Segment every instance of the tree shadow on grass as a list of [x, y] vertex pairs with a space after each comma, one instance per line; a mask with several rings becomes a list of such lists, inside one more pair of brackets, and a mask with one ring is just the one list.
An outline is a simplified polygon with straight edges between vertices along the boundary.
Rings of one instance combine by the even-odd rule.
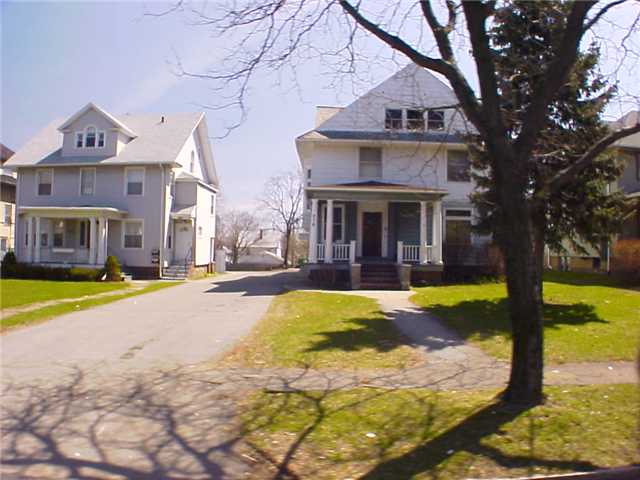
[[320, 332], [315, 334], [324, 337], [305, 350], [307, 352], [318, 352], [330, 350], [338, 350], [348, 352], [354, 352], [366, 349], [373, 349], [381, 353], [388, 352], [407, 344], [395, 328], [392, 323], [383, 318], [354, 318], [340, 322], [349, 324], [353, 327], [346, 330]]
[[[494, 299], [492, 300], [472, 300], [459, 302], [453, 305], [435, 304], [427, 307], [428, 311], [446, 322], [447, 325], [453, 327], [459, 335], [466, 339], [470, 337], [483, 339], [499, 335], [510, 335], [512, 330], [508, 314], [508, 299]], [[554, 329], [564, 325], [577, 326], [592, 323], [609, 323], [596, 313], [594, 306], [581, 302], [572, 304], [555, 304], [545, 303], [543, 310], [544, 329]]]
[[[505, 449], [494, 447], [486, 441], [491, 436], [504, 434], [503, 427], [529, 411], [529, 407], [508, 405], [496, 400], [482, 406], [447, 428], [442, 429], [449, 421], [441, 415], [447, 415], [447, 401], [436, 394], [426, 395], [408, 390], [380, 389], [361, 394], [337, 398], [341, 393], [327, 390], [310, 392], [300, 391], [264, 396], [252, 406], [250, 428], [256, 432], [261, 432], [258, 443], [250, 435], [248, 442], [261, 458], [271, 464], [275, 472], [273, 479], [314, 478], [328, 475], [355, 477], [349, 464], [354, 464], [361, 474], [358, 478], [369, 480], [407, 478], [420, 474], [427, 474], [426, 478], [462, 478], [475, 473], [469, 469], [475, 461], [488, 462], [493, 470], [514, 469], [530, 474], [540, 469], [550, 471], [564, 470], [577, 471], [592, 471], [598, 466], [588, 461], [546, 458], [536, 455], [537, 432], [532, 419], [527, 433], [518, 436], [524, 445], [520, 453], [510, 454], [510, 442], [503, 442]], [[290, 441], [282, 442], [283, 436], [272, 442], [265, 432], [276, 432], [283, 427], [283, 418]], [[473, 456], [462, 463], [449, 465], [452, 455], [463, 451]], [[382, 417], [370, 403], [387, 409]], [[417, 445], [406, 451], [407, 442]], [[397, 457], [398, 450], [407, 452]], [[455, 408], [449, 413], [459, 414]], [[372, 464], [368, 471], [361, 470]], [[372, 436], [365, 432], [376, 432]]]

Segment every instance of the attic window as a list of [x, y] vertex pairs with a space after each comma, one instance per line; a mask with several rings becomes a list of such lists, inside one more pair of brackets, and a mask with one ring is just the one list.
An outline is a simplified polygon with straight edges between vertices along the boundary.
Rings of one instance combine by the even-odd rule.
[[385, 113], [385, 128], [390, 129], [402, 129], [402, 109], [387, 109]]
[[444, 130], [444, 110], [429, 110], [428, 113], [428, 130]]
[[101, 132], [103, 131], [99, 132], [98, 133], [98, 139], [97, 146], [100, 148], [104, 147], [105, 143], [105, 132]]
[[87, 127], [86, 131], [85, 142], [85, 147], [87, 147], [92, 148], [96, 146], [96, 131], [95, 127]]
[[75, 144], [76, 148], [81, 148], [83, 147], [84, 139], [84, 134], [81, 132], [76, 132], [76, 139]]
[[414, 109], [409, 109], [406, 111], [407, 119], [407, 130], [424, 130], [424, 118], [423, 111]]

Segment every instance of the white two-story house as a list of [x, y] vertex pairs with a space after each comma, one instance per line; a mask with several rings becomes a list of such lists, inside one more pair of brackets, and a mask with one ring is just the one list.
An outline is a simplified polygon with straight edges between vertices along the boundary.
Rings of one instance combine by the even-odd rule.
[[6, 164], [17, 172], [16, 193], [17, 220], [16, 225], [16, 253], [19, 262], [68, 266], [102, 266], [108, 254], [117, 257], [124, 271], [138, 278], [157, 278], [173, 266], [211, 268], [214, 256], [215, 215], [218, 180], [203, 113], [151, 114], [114, 116], [90, 102], [69, 118], [54, 121], [28, 141]]
[[346, 107], [318, 107], [315, 128], [295, 139], [300, 162], [306, 177], [306, 227], [309, 233], [309, 269], [311, 277], [321, 280], [350, 279], [352, 287], [407, 287], [409, 277], [414, 281], [436, 281], [440, 279], [445, 265], [480, 264], [489, 239], [474, 234], [471, 228], [475, 215], [469, 196], [474, 188], [466, 146], [461, 137], [470, 127], [455, 106], [458, 102], [451, 89], [426, 70], [409, 65]]

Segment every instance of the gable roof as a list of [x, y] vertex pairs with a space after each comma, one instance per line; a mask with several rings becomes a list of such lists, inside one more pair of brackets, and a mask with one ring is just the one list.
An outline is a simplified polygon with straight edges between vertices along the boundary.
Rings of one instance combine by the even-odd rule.
[[0, 143], [0, 163], [3, 164], [14, 154], [14, 151], [4, 145], [4, 144]]
[[115, 117], [93, 103], [90, 102], [73, 115], [57, 128], [59, 131], [63, 132], [71, 126], [74, 122], [88, 111], [93, 110], [103, 116], [119, 130], [126, 134], [131, 138], [137, 137], [136, 133]]
[[[616, 130], [633, 126], [640, 123], [640, 111], [630, 111], [614, 122], [609, 122], [609, 125], [612, 130]], [[640, 149], [640, 133], [635, 133], [635, 134], [625, 137], [617, 141], [614, 145], [618, 147], [632, 149]]]
[[125, 115], [121, 117], [131, 129], [137, 133], [137, 137], [124, 145], [117, 156], [82, 156], [62, 157], [62, 134], [59, 129], [60, 119], [55, 120], [35, 135], [7, 162], [7, 166], [15, 167], [81, 165], [170, 164], [174, 164], [178, 154], [191, 134], [205, 116], [202, 112], [164, 114], [165, 121], [161, 122], [161, 116], [157, 114]]

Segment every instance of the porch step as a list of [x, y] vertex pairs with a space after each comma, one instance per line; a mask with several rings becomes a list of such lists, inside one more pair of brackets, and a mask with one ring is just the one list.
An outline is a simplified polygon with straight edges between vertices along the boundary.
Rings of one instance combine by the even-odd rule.
[[184, 280], [188, 277], [189, 269], [184, 265], [171, 265], [163, 270], [162, 278], [169, 280]]
[[360, 288], [364, 289], [387, 290], [399, 290], [401, 287], [397, 273], [396, 266], [393, 264], [363, 264], [361, 268], [361, 281]]

